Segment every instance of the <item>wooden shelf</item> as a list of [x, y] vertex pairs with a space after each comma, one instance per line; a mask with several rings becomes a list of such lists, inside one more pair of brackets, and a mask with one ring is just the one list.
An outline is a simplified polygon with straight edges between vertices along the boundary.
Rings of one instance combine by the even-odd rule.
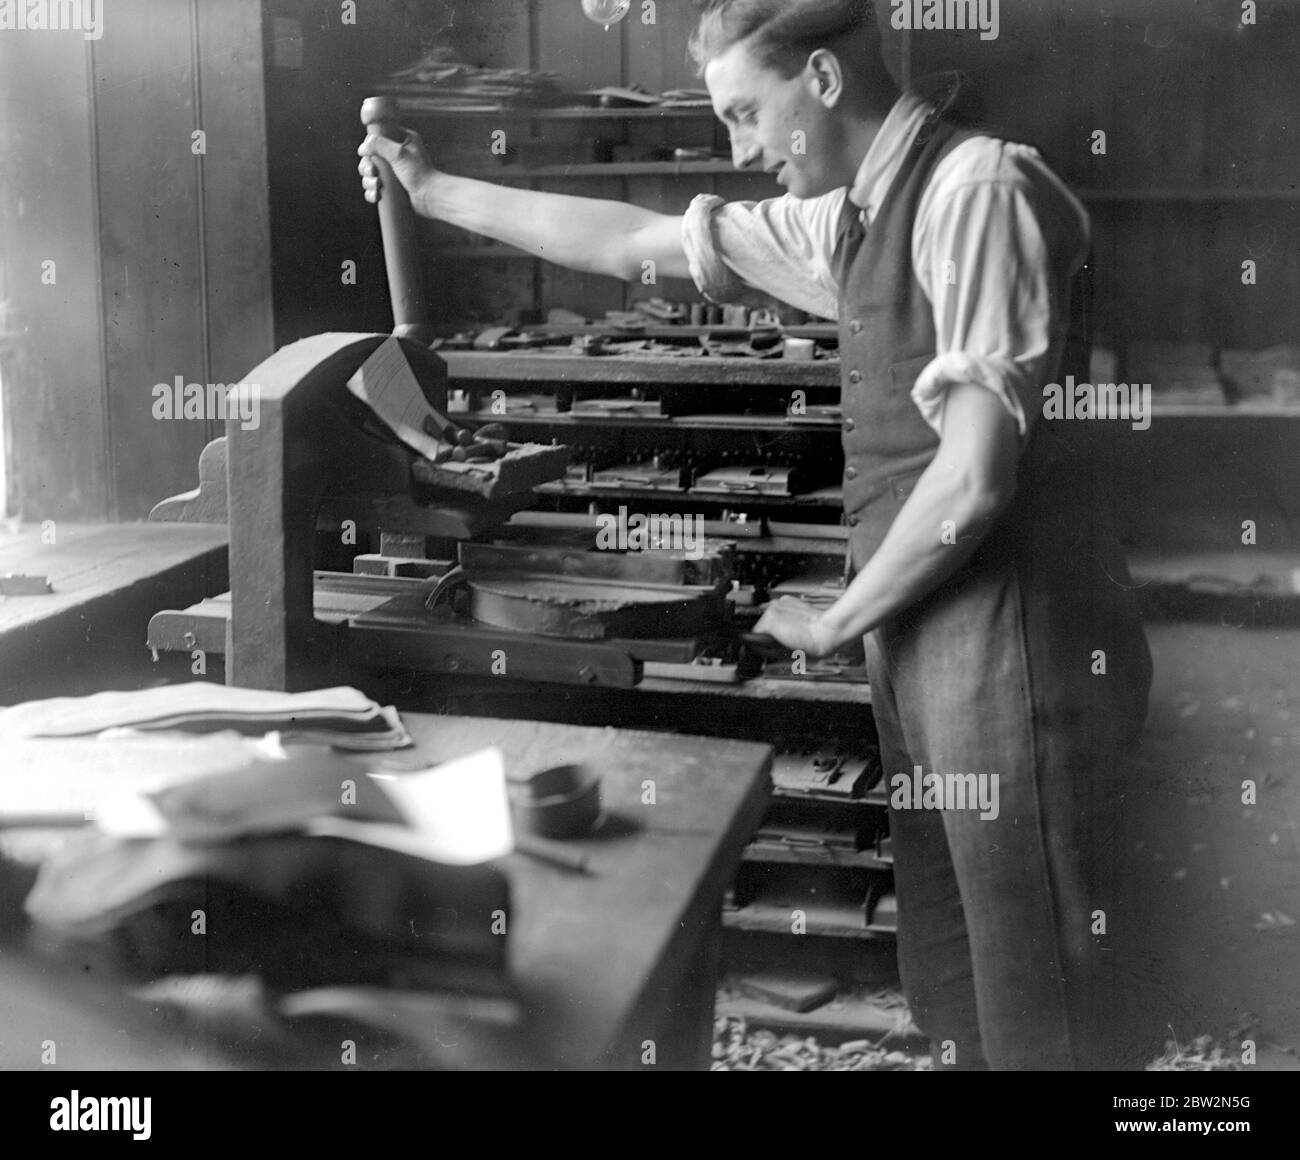
[[[637, 429], [727, 429], [786, 433], [805, 429], [839, 432], [842, 424], [833, 420], [801, 420], [793, 422], [774, 416], [769, 418], [740, 415], [700, 415], [635, 419], [555, 412], [501, 415], [478, 412], [464, 418], [478, 422], [518, 423], [539, 426], [591, 426], [600, 427], [636, 425]], [[1152, 419], [1300, 419], [1300, 406], [1268, 405], [1242, 405], [1167, 404], [1152, 406]]]
[[[744, 908], [723, 911], [723, 926], [729, 929], [790, 935], [791, 931], [791, 909], [794, 904], [754, 902]], [[808, 913], [806, 936], [817, 936], [864, 940], [897, 938], [893, 927], [860, 924], [850, 919], [846, 911], [842, 917], [820, 913]]]
[[768, 386], [785, 388], [838, 387], [840, 383], [840, 363], [825, 361], [807, 363], [781, 359], [690, 357], [676, 358], [629, 355], [595, 357], [560, 353], [509, 353], [438, 351], [439, 356], [445, 361], [452, 386], [465, 382], [494, 382], [525, 383], [735, 386]]
[[[404, 116], [446, 120], [467, 118], [536, 122], [609, 122], [683, 120], [715, 120], [713, 108], [705, 106], [658, 106], [615, 108], [580, 106], [537, 108], [490, 105], [457, 109], [445, 108], [432, 98], [416, 90], [398, 85], [378, 86], [376, 91], [398, 97]], [[762, 174], [738, 170], [728, 161], [680, 163], [670, 162], [593, 163], [537, 167], [513, 172], [504, 167], [464, 174], [478, 178], [511, 180], [550, 179], [570, 180], [624, 176], [650, 176], [733, 175], [758, 176]], [[1113, 203], [1195, 204], [1276, 202], [1300, 204], [1300, 186], [1255, 188], [1213, 187], [1198, 189], [1124, 188], [1109, 190], [1084, 187], [1076, 191], [1082, 200], [1096, 204]]]
[[1293, 405], [1270, 403], [1207, 404], [1153, 403], [1152, 408], [1152, 418], [1210, 418], [1255, 419], [1300, 418], [1300, 405]]
[[625, 416], [580, 415], [567, 412], [547, 412], [501, 415], [481, 411], [461, 416], [467, 422], [493, 423], [580, 428], [626, 428], [634, 424], [636, 429], [687, 430], [730, 430], [782, 434], [807, 430], [839, 435], [841, 424], [833, 420], [802, 420], [791, 422], [779, 416], [723, 415], [699, 415], [653, 418], [629, 419]]
[[793, 507], [839, 509], [843, 506], [842, 488], [830, 487], [794, 496], [782, 496], [740, 493], [732, 494], [702, 493], [693, 491], [644, 488], [607, 487], [585, 484], [554, 482], [540, 485], [534, 489], [538, 495], [584, 499], [651, 499], [668, 502], [685, 503], [734, 508], [767, 507]]
[[487, 105], [455, 109], [448, 109], [431, 96], [419, 94], [401, 86], [379, 86], [376, 91], [399, 98], [402, 114], [433, 119], [455, 120], [462, 117], [489, 118], [516, 121], [607, 121], [689, 119], [715, 119], [712, 107], [663, 105], [620, 108], [609, 108], [593, 106], [565, 106], [534, 108], [518, 106]]
[[1300, 202], [1300, 188], [1296, 187], [1250, 189], [1221, 188], [1191, 189], [1144, 189], [1140, 188], [1105, 190], [1083, 188], [1076, 191], [1080, 199], [1094, 203], [1119, 202], [1184, 203], [1196, 204], [1230, 202], [1251, 202], [1274, 201], [1287, 203]]
[[831, 847], [806, 846], [767, 840], [755, 840], [747, 846], [742, 857], [742, 861], [773, 864], [789, 864], [881, 870], [893, 870], [893, 861], [881, 859], [874, 850], [855, 851], [843, 850]]

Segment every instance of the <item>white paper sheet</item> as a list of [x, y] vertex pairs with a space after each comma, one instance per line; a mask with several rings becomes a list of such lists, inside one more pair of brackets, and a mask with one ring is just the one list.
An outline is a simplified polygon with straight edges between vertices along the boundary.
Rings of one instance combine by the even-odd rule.
[[427, 843], [428, 857], [453, 864], [472, 865], [508, 854], [514, 847], [503, 756], [499, 750], [492, 748], [420, 772], [375, 778], [413, 829]]

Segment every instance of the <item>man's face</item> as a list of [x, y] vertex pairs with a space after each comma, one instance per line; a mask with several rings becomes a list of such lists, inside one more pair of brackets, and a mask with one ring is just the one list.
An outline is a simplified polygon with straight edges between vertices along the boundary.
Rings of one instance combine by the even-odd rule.
[[716, 114], [731, 133], [734, 164], [741, 169], [761, 169], [772, 174], [792, 195], [802, 198], [821, 196], [846, 183], [834, 173], [835, 158], [832, 142], [837, 138], [833, 114], [817, 97], [817, 79], [807, 68], [787, 79], [756, 61], [743, 43], [736, 43], [706, 64], [705, 79]]

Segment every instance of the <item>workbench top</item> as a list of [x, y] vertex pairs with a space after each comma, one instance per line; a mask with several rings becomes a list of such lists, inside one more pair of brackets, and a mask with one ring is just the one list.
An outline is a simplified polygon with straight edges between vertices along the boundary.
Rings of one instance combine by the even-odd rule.
[[[0, 534], [0, 575], [11, 573], [47, 578], [52, 591], [37, 595], [7, 596], [0, 600], [0, 705], [57, 694], [94, 690], [97, 670], [105, 676], [102, 684], [122, 679], [121, 659], [129, 656], [145, 663], [148, 618], [159, 608], [202, 598], [228, 587], [226, 560], [228, 530], [225, 525], [139, 523], [80, 525], [50, 522]], [[78, 677], [89, 687], [78, 687]]]
[[[503, 750], [508, 775], [578, 761], [600, 771], [607, 819], [595, 836], [565, 844], [587, 854], [590, 870], [582, 876], [515, 854], [506, 862], [517, 919], [509, 929], [511, 972], [537, 1034], [560, 1064], [578, 1068], [635, 1066], [642, 1042], [656, 1038], [665, 1012], [687, 997], [679, 992], [688, 985], [707, 989], [709, 1016], [715, 979], [682, 977], [711, 974], [706, 955], [696, 955], [721, 928], [721, 899], [764, 812], [770, 790], [771, 748], [757, 743], [525, 721], [406, 714], [402, 717], [423, 755], [442, 762], [493, 745]], [[670, 1045], [659, 1043], [661, 1058]]]

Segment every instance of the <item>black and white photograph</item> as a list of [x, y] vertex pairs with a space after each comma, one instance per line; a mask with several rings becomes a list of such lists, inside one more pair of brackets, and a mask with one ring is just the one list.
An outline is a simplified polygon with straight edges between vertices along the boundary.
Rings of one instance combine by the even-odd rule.
[[[1280, 1106], [1265, 1075], [1300, 1065], [1300, 0], [0, 0], [0, 1067], [42, 1085], [16, 1101], [33, 1142], [72, 1131], [163, 1143], [200, 1089], [181, 1072], [1065, 1072], [1082, 1135], [1241, 1136]], [[933, 1081], [982, 1099], [966, 1081], [890, 1080], [889, 1100], [935, 1112]]]

